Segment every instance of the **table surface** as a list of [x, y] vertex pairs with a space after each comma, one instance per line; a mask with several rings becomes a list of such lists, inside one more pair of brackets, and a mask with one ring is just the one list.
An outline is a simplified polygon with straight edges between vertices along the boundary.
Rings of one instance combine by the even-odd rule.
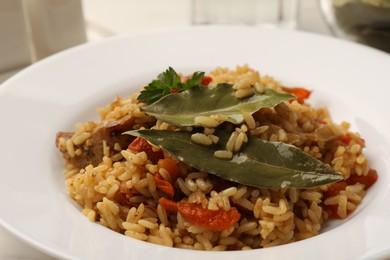
[[[132, 0], [83, 0], [83, 7], [86, 24], [87, 33], [89, 41], [98, 41], [111, 36], [125, 33], [129, 33], [155, 29], [172, 28], [178, 26], [183, 26], [190, 25], [189, 12], [189, 0], [146, 0], [142, 1]], [[54, 259], [54, 258], [30, 246], [0, 226], [0, 259]], [[300, 0], [298, 30], [327, 35], [331, 36], [331, 33], [324, 20], [321, 14], [318, 2], [313, 0]], [[7, 79], [21, 69], [0, 74], [0, 83]], [[175, 8], [163, 8], [167, 6], [175, 6]]]

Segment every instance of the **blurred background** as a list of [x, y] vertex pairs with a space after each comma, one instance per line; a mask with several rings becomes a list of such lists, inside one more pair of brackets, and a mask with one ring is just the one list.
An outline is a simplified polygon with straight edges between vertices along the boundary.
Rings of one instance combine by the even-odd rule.
[[72, 0], [0, 0], [0, 83], [18, 71], [41, 59], [67, 48], [87, 42], [95, 41], [119, 34], [134, 33], [151, 30], [209, 24], [244, 24], [252, 26], [258, 26], [279, 27], [283, 29], [304, 31], [336, 37], [365, 44], [384, 51], [390, 53], [390, 0], [207, 0]]
[[[390, 53], [390, 0], [141, 0], [0, 0], [0, 84], [19, 71], [38, 61], [58, 52], [83, 43], [99, 41], [111, 36], [163, 29], [210, 24], [244, 24], [250, 26], [260, 26], [280, 28], [284, 30], [295, 30], [341, 38], [345, 40], [359, 42]], [[0, 227], [0, 259], [52, 259], [51, 257], [31, 247]]]
[[[293, 29], [328, 35], [332, 34], [320, 10], [320, 3], [316, 0], [186, 0], [67, 0], [0, 0], [0, 82], [2, 82], [18, 71], [40, 59], [62, 50], [85, 42], [96, 41], [115, 35], [129, 33], [134, 33], [151, 30], [180, 27], [208, 23], [241, 23], [234, 16], [238, 9], [234, 5], [240, 4], [243, 15], [252, 19], [256, 16], [263, 16], [274, 17], [278, 15], [276, 8], [282, 8], [282, 3], [294, 3], [293, 13], [296, 23]], [[221, 10], [230, 6], [233, 13], [224, 18]], [[244, 14], [249, 10], [253, 10], [255, 5], [259, 6], [258, 11], [250, 14]], [[217, 16], [220, 21], [212, 19]], [[251, 25], [259, 25], [255, 22]], [[222, 8], [217, 5], [223, 4]]]

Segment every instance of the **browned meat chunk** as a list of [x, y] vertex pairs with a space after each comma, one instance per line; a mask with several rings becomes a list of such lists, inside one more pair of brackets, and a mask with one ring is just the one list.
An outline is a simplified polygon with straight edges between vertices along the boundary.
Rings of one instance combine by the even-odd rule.
[[59, 143], [60, 138], [70, 139], [75, 134], [71, 132], [58, 132], [56, 138], [56, 145], [62, 153], [65, 159], [69, 161], [77, 167], [83, 168], [90, 164], [97, 166], [101, 162], [104, 155], [103, 148], [103, 141], [105, 141], [108, 148], [110, 148], [110, 155], [113, 155], [115, 150], [115, 145], [118, 144], [123, 150], [130, 144], [134, 137], [129, 135], [122, 135], [122, 133], [132, 129], [134, 124], [134, 119], [130, 117], [125, 117], [120, 120], [112, 120], [104, 121], [102, 125], [95, 128], [88, 140], [81, 145], [75, 146], [75, 150], [80, 149], [82, 153], [76, 153], [72, 158], [69, 154], [66, 148], [60, 146]]

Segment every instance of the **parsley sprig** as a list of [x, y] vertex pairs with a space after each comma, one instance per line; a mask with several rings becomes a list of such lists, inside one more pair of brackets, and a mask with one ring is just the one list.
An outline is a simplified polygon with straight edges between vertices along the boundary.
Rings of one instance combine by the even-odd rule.
[[158, 78], [154, 80], [146, 86], [144, 88], [140, 93], [137, 99], [151, 104], [155, 102], [161, 98], [171, 93], [178, 93], [192, 88], [200, 85], [205, 73], [203, 72], [197, 72], [193, 73], [192, 77], [186, 80], [185, 83], [182, 82], [180, 77], [173, 68], [169, 67], [166, 71], [158, 75]]

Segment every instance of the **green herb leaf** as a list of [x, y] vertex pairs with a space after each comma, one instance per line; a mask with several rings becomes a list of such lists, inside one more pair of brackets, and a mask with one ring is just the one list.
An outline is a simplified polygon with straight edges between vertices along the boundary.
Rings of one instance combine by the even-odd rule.
[[146, 86], [144, 88], [141, 92], [137, 99], [151, 104], [172, 92], [181, 92], [192, 88], [196, 86], [199, 86], [201, 82], [205, 72], [195, 72], [192, 77], [188, 79], [185, 83], [182, 83], [180, 77], [173, 68], [169, 67], [166, 71], [158, 75], [158, 79], [154, 80]]
[[195, 72], [192, 76], [192, 77], [188, 79], [185, 83], [183, 87], [183, 90], [188, 90], [194, 87], [199, 86], [203, 78], [205, 73], [203, 72]]
[[282, 102], [296, 97], [288, 93], [278, 92], [271, 89], [265, 89], [264, 93], [260, 94], [256, 94], [244, 99], [237, 99], [234, 94], [235, 92], [231, 84], [219, 84], [215, 86], [205, 87], [193, 87], [189, 90], [178, 94], [171, 94], [164, 97], [152, 104], [144, 108], [147, 113], [163, 121], [180, 126], [192, 126], [196, 125], [195, 118], [199, 116], [209, 116], [218, 115], [226, 116], [225, 120], [234, 124], [241, 124], [244, 120], [242, 113], [245, 112], [253, 113], [262, 108], [268, 108], [273, 107]]
[[228, 133], [221, 131], [216, 131], [216, 135], [220, 138], [218, 144], [207, 146], [200, 145], [191, 141], [191, 135], [195, 132], [156, 130], [140, 130], [136, 131], [130, 131], [125, 133], [137, 136], [141, 136], [153, 144], [166, 150], [175, 156], [180, 160], [190, 165], [195, 168], [231, 181], [259, 188], [284, 188], [288, 187], [301, 188], [311, 188], [339, 181], [343, 179], [342, 174], [296, 147], [285, 143], [265, 141], [253, 136], [248, 136], [248, 142], [243, 148], [241, 152], [233, 156], [231, 160], [218, 159], [214, 156], [214, 152], [218, 150], [223, 150], [229, 137]]

